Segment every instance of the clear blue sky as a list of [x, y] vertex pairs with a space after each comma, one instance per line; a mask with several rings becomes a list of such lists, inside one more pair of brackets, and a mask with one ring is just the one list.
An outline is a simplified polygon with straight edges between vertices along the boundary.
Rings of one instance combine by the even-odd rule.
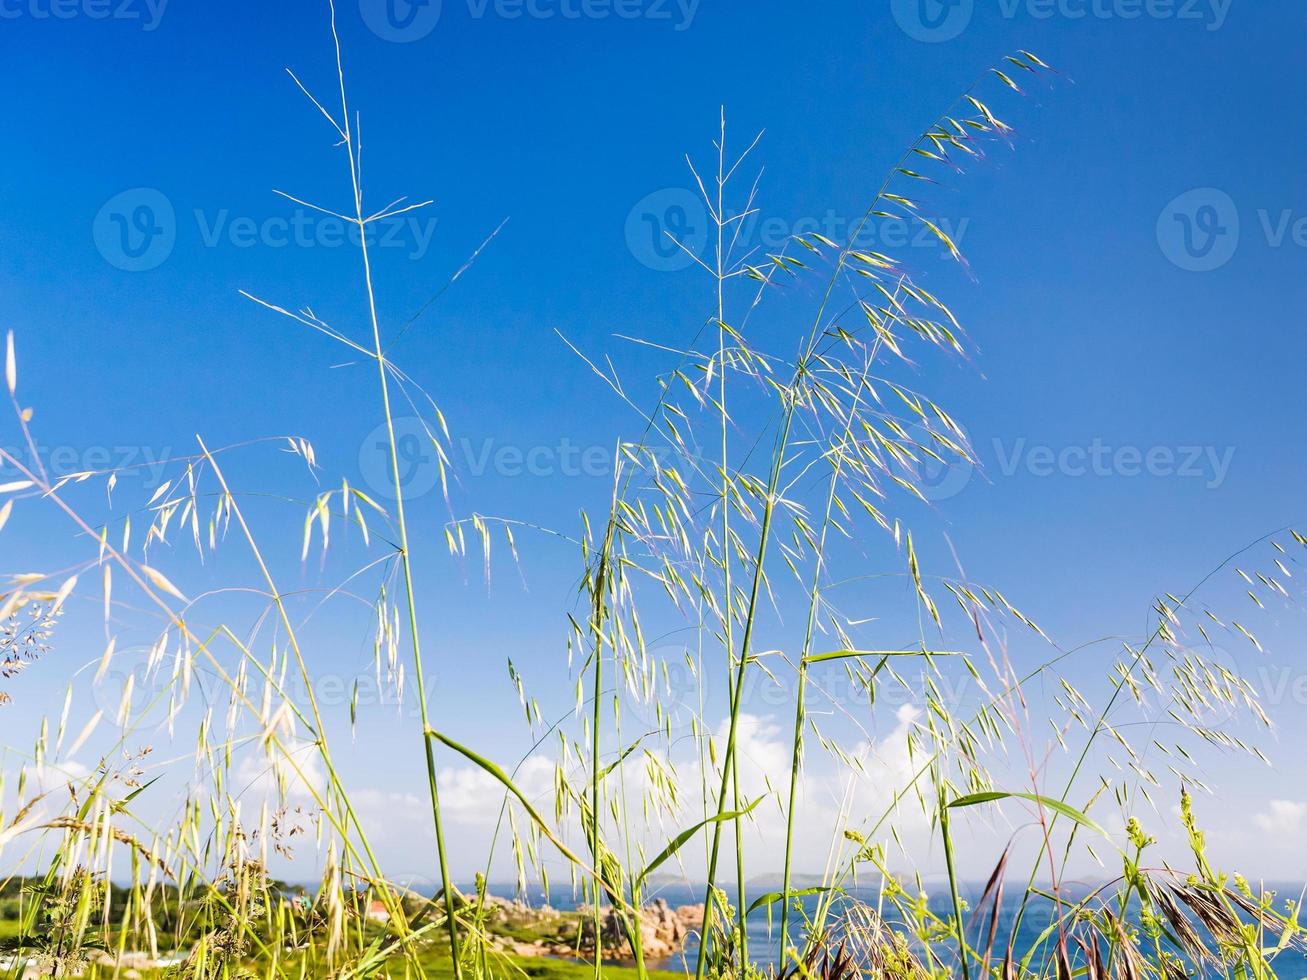
[[[339, 17], [354, 107], [362, 114], [365, 178], [375, 209], [402, 195], [435, 202], [377, 252], [381, 316], [392, 337], [506, 217], [509, 222], [468, 273], [396, 344], [394, 357], [437, 398], [461, 447], [455, 506], [574, 528], [577, 509], [603, 499], [605, 475], [567, 472], [569, 455], [637, 433], [637, 424], [556, 335], [629, 368], [651, 363], [614, 334], [677, 342], [709, 315], [710, 283], [692, 270], [664, 270], [640, 237], [646, 195], [690, 186], [684, 153], [708, 164], [720, 105], [737, 147], [766, 130], [754, 159], [765, 166], [759, 205], [782, 223], [856, 215], [906, 145], [989, 65], [1014, 49], [1031, 49], [1061, 74], [1004, 104], [1018, 137], [930, 199], [961, 240], [974, 282], [927, 247], [907, 251], [966, 323], [979, 351], [963, 366], [929, 361], [914, 380], [967, 425], [987, 470], [940, 502], [925, 557], [947, 572], [946, 530], [974, 579], [996, 584], [1065, 644], [1142, 627], [1153, 595], [1188, 588], [1227, 555], [1266, 532], [1305, 518], [1302, 410], [1307, 293], [1301, 85], [1307, 10], [1288, 0], [1061, 0], [858, 3], [598, 2], [445, 0], [439, 9], [343, 1]], [[326, 101], [335, 77], [323, 3], [112, 3], [86, 1], [0, 0], [6, 158], [0, 189], [0, 326], [18, 334], [24, 391], [44, 445], [188, 454], [198, 432], [213, 446], [293, 432], [312, 441], [325, 472], [368, 484], [367, 439], [379, 416], [373, 373], [341, 349], [242, 298], [242, 289], [292, 309], [307, 305], [355, 338], [367, 335], [353, 249], [264, 223], [295, 213], [272, 189], [346, 208], [344, 179], [325, 124], [285, 75], [288, 66]], [[487, 716], [502, 718], [478, 743], [509, 758], [528, 747], [503, 665], [509, 655], [565, 710], [570, 689], [557, 637], [575, 582], [575, 553], [538, 540], [523, 546], [529, 594], [504, 565], [491, 592], [444, 560], [438, 494], [418, 507], [427, 626], [441, 680], [456, 674], [462, 693], [434, 699], [449, 728], [473, 735]], [[1278, 706], [1277, 774], [1217, 762], [1211, 779], [1252, 794], [1258, 813], [1273, 799], [1304, 802], [1302, 703]], [[16, 719], [59, 708], [67, 664], [99, 657], [90, 647], [30, 673]], [[160, 194], [171, 210], [158, 251], [135, 260], [113, 242]], [[232, 461], [240, 480], [313, 492], [293, 463], [265, 450]], [[16, 525], [7, 532], [4, 567], [43, 566], [50, 533]], [[1281, 639], [1270, 659], [1303, 676], [1302, 628], [1292, 614], [1274, 613]], [[1307, 857], [1247, 843], [1255, 872], [1307, 875]], [[1131, 477], [1131, 456], [1099, 475], [1092, 458], [1120, 449], [1159, 452], [1149, 471]], [[325, 656], [347, 673], [367, 659], [363, 626]], [[779, 314], [761, 322], [762, 334], [788, 350], [792, 323]], [[516, 475], [513, 451], [536, 447], [548, 472]], [[507, 449], [498, 471], [478, 473], [480, 457]], [[1045, 477], [1044, 447], [1071, 463]]]

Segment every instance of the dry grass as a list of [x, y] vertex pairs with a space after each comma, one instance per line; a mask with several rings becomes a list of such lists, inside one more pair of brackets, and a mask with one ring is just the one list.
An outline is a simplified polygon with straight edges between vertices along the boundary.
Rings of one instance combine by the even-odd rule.
[[[395, 502], [387, 508], [347, 481], [303, 504], [302, 550], [260, 540], [260, 498], [230, 484], [226, 459], [268, 447], [212, 451], [201, 441], [158, 491], [111, 514], [87, 511], [87, 484], [114, 490], [116, 472], [51, 476], [43, 470], [20, 389], [13, 336], [7, 348], [7, 385], [29, 455], [2, 452], [9, 471], [0, 524], [45, 512], [80, 534], [87, 552], [74, 568], [11, 575], [0, 602], [0, 673], [9, 681], [59, 641], [59, 616], [74, 597], [103, 605], [106, 641], [93, 681], [112, 667], [125, 621], [160, 624], [147, 652], [152, 695], [143, 706], [129, 686], [119, 705], [86, 718], [54, 715], [5, 787], [18, 803], [0, 818], [0, 848], [43, 871], [18, 897], [14, 933], [49, 972], [99, 971], [98, 954], [182, 949], [177, 976], [554, 976], [570, 968], [504, 956], [491, 936], [484, 875], [473, 893], [451, 904], [436, 756], [481, 768], [501, 789], [494, 849], [509, 849], [523, 879], [562, 860], [597, 918], [612, 908], [643, 976], [639, 932], [652, 877], [688, 863], [707, 869], [697, 977], [1167, 977], [1195, 970], [1270, 978], [1276, 953], [1302, 941], [1293, 909], [1212, 867], [1192, 808], [1202, 751], [1258, 751], [1214, 717], [1265, 720], [1253, 683], [1211, 653], [1216, 643], [1260, 645], [1251, 629], [1202, 605], [1199, 591], [1158, 597], [1148, 633], [1064, 651], [997, 588], [925, 568], [906, 520], [926, 461], [975, 461], [962, 424], [910, 381], [914, 358], [958, 359], [968, 352], [963, 325], [899, 257], [858, 247], [862, 227], [891, 218], [911, 220], [960, 261], [958, 248], [929, 216], [927, 189], [978, 165], [1013, 134], [992, 108], [1052, 73], [1034, 54], [1019, 52], [985, 75], [913, 144], [879, 186], [847, 243], [804, 234], [773, 255], [740, 243], [758, 184], [744, 177], [759, 142], [730, 153], [724, 115], [707, 178], [690, 165], [713, 225], [711, 256], [699, 258], [710, 315], [676, 350], [650, 353], [661, 394], [642, 405], [608, 361], [587, 357], [603, 391], [643, 420], [638, 437], [617, 443], [615, 478], [604, 510], [562, 530], [478, 514], [449, 520], [449, 551], [482, 563], [534, 533], [575, 542], [581, 562], [579, 602], [561, 613], [577, 686], [576, 709], [552, 723], [513, 671], [533, 737], [559, 746], [553, 801], [531, 799], [506, 768], [455, 739], [427, 709], [420, 622], [440, 619], [418, 602], [395, 430], [396, 404], [420, 409], [445, 482], [451, 435], [437, 403], [388, 357], [367, 244], [359, 250], [369, 336], [356, 340], [309, 310], [256, 301], [377, 366], [378, 413], [386, 425]], [[417, 702], [440, 889], [433, 901], [390, 881], [335, 763], [303, 625], [318, 604], [362, 599], [374, 628], [375, 676]], [[806, 808], [800, 788], [817, 749], [855, 782], [866, 768], [847, 731], [869, 737], [878, 691], [918, 681], [924, 708], [907, 733], [911, 772], [882, 813], [841, 811], [828, 826]], [[789, 771], [760, 798], [742, 795], [740, 737], [751, 682], [793, 677]], [[916, 642], [887, 649], [874, 624], [844, 609], [840, 587], [864, 567], [848, 560], [848, 542], [887, 561], [921, 624]], [[1001, 811], [1033, 820], [1040, 846], [1004, 852], [976, 908], [966, 909], [954, 859], [957, 824]], [[348, 208], [301, 202], [363, 228], [422, 204], [365, 205], [357, 134], [337, 43], [338, 94], [320, 99], [295, 78], [346, 165]], [[167, 764], [129, 747], [151, 727], [193, 744], [196, 773], [172, 826], [137, 819], [135, 802]], [[944, 914], [925, 900], [923, 884], [891, 872], [898, 822], [909, 808], [925, 814], [948, 862], [950, 907]], [[1257, 606], [1284, 600], [1303, 536], [1286, 530], [1226, 562], [1201, 584], [1239, 574]], [[259, 603], [249, 620], [228, 619], [216, 593], [186, 596], [186, 549], [205, 557], [236, 550], [257, 574], [230, 586]], [[1186, 873], [1147, 865], [1149, 812], [1179, 791], [1194, 865]], [[758, 349], [749, 329], [757, 310], [787, 291], [814, 295], [806, 325], [777, 352]], [[763, 820], [783, 827], [783, 880], [777, 895], [748, 895], [746, 828]], [[295, 837], [311, 838], [322, 868], [318, 891], [301, 902], [267, 879], [269, 853], [288, 853]], [[350, 573], [302, 602], [284, 584], [311, 552], [357, 558]], [[34, 776], [95, 743], [103, 761], [59, 795], [45, 795]], [[750, 907], [775, 911], [782, 941], [776, 962], [758, 965], [744, 924]], [[1121, 872], [1085, 898], [1063, 888], [1064, 871], [1088, 851]], [[273, 773], [279, 794], [255, 812], [241, 802], [240, 761], [250, 757]], [[797, 835], [830, 843], [821, 885], [795, 887]], [[688, 727], [666, 712], [673, 669], [699, 680]], [[939, 693], [947, 672], [973, 679], [980, 701], [963, 711]], [[1107, 665], [1096, 692], [1077, 690], [1067, 667], [1093, 653]], [[1048, 722], [1067, 765], [1056, 785], [1039, 755]], [[858, 702], [824, 698], [818, 671], [842, 670]], [[1053, 908], [1051, 925], [1028, 943], [1020, 920], [1040, 902]], [[322, 481], [311, 445], [294, 437], [280, 443]], [[1055, 689], [1056, 720], [1039, 716], [1030, 688]], [[1049, 649], [1036, 663], [1011, 656], [1013, 636]], [[770, 649], [780, 618], [803, 624], [794, 643]], [[879, 886], [876, 906], [851, 899], [852, 882]], [[1101, 830], [1111, 813], [1129, 827], [1122, 841]], [[375, 900], [390, 916], [382, 929], [362, 913]], [[112, 890], [108, 875], [127, 866], [131, 879]], [[649, 638], [675, 632], [674, 652]], [[627, 976], [595, 961], [593, 975]], [[1018, 896], [1016, 922], [1000, 914]]]

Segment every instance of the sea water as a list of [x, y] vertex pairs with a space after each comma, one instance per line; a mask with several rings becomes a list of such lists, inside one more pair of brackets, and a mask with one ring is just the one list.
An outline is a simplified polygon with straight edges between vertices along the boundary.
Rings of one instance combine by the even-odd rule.
[[[750, 959], [760, 966], [775, 964], [778, 960], [780, 945], [779, 907], [773, 904], [770, 919], [765, 908], [756, 911], [746, 920]], [[1054, 904], [1045, 897], [1032, 897], [1022, 917], [1014, 945], [1018, 958], [1036, 944], [1054, 920]], [[646, 901], [663, 899], [673, 908], [701, 903], [704, 897], [704, 888], [681, 884], [670, 884], [650, 889]], [[976, 912], [981, 890], [973, 886], [966, 889], [971, 910], [963, 912], [972, 945], [984, 944], [980, 933], [989, 929], [989, 908]], [[1295, 950], [1286, 950], [1273, 960], [1276, 975], [1283, 980], [1307, 980], [1307, 955]], [[1005, 897], [1001, 911], [995, 944], [995, 958], [1000, 958], [1020, 908], [1020, 895]], [[698, 936], [692, 935], [683, 952], [670, 960], [648, 964], [651, 968], [694, 973], [698, 951]], [[1283, 885], [1268, 889], [1277, 892], [1276, 909], [1283, 913], [1285, 900], [1298, 901], [1304, 891], [1304, 886]], [[952, 901], [948, 893], [942, 890], [940, 894], [931, 896], [928, 903], [931, 911], [943, 920], [951, 915]], [[547, 903], [562, 911], [574, 910], [578, 903], [570, 892], [551, 891]], [[879, 896], [873, 889], [852, 889], [848, 894], [850, 899], [876, 906]], [[541, 890], [532, 888], [520, 894], [522, 899], [535, 906], [545, 904], [547, 898]], [[492, 887], [490, 893], [502, 896], [513, 895], [513, 887]], [[806, 910], [813, 911], [819, 899], [810, 895], [802, 900]], [[895, 921], [894, 909], [887, 903], [881, 912], [891, 924]], [[773, 885], [759, 886], [748, 893], [756, 895], [779, 889]], [[791, 916], [791, 946], [795, 940], [794, 931], [803, 926]], [[1268, 936], [1266, 945], [1274, 946], [1277, 939]], [[1070, 892], [1067, 901], [1075, 901], [1078, 896]], [[728, 897], [734, 899], [733, 888], [727, 888]], [[1164, 943], [1164, 948], [1174, 953], [1178, 951]]]

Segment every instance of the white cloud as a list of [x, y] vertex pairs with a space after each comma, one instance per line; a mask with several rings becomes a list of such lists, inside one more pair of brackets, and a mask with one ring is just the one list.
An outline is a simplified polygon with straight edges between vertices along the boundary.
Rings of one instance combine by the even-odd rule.
[[[895, 727], [885, 736], [858, 744], [851, 753], [857, 764], [856, 772], [830, 758], [810, 732], [805, 736], [804, 765], [795, 793], [799, 829], [794, 840], [796, 868], [803, 872], [817, 871], [828, 864], [832, 844], [841, 851], [853, 846], [843, 838], [843, 830], [873, 822], [893, 805], [894, 795], [906, 787], [915, 771], [907, 752], [907, 737], [921, 712], [907, 704], [898, 710]], [[783, 866], [786, 832], [784, 808], [789, 793], [792, 759], [792, 734], [770, 718], [741, 714], [736, 734], [740, 766], [740, 794], [748, 802], [768, 795], [744, 827], [748, 863], [754, 874], [774, 873]], [[667, 818], [650, 836], [667, 835], [702, 818], [703, 802], [691, 788], [701, 785], [698, 759], [677, 760], [682, 789], [689, 790], [680, 812]], [[928, 819], [910, 802], [905, 802], [895, 823], [906, 843], [912, 839], [914, 830], [928, 828]], [[720, 754], [729, 733], [724, 721], [712, 735]], [[698, 859], [695, 850], [688, 847], [681, 856], [688, 866]], [[708, 783], [714, 795], [721, 775], [715, 771]], [[687, 876], [694, 878], [698, 869], [687, 867]]]
[[[898, 710], [892, 729], [880, 737], [863, 741], [851, 751], [859, 766], [856, 772], [830, 758], [811, 732], [806, 735], [803, 773], [797, 788], [799, 822], [795, 842], [795, 867], [801, 872], [816, 872], [827, 865], [832, 840], [841, 850], [855, 846], [843, 839], [843, 829], [869, 826], [884, 814], [917, 771], [907, 751], [907, 737], [920, 716], [918, 708], [906, 704]], [[766, 797], [745, 825], [745, 845], [751, 873], [779, 872], [783, 862], [786, 828], [782, 813], [790, 782], [792, 731], [771, 717], [741, 713], [736, 731], [741, 797], [748, 801]], [[460, 873], [478, 865], [467, 856], [485, 853], [506, 791], [494, 777], [472, 764], [442, 768], [438, 775], [441, 805], [448, 830], [452, 861]], [[697, 754], [678, 752], [674, 760], [681, 796], [673, 813], [659, 807], [642, 808], [641, 798], [657, 798], [645, 760], [637, 751], [622, 766], [631, 813], [638, 819], [642, 813], [650, 820], [642, 835], [645, 853], [657, 853], [675, 833], [703, 819], [704, 804], [698, 788], [704, 783]], [[389, 844], [430, 839], [430, 803], [424, 790], [356, 790], [351, 796], [365, 825], [379, 834], [389, 853]], [[554, 760], [541, 754], [529, 757], [511, 777], [526, 796], [549, 819], [553, 814]], [[906, 846], [929, 847], [929, 820], [909, 797], [893, 820]], [[699, 843], [685, 848], [663, 870], [675, 873], [679, 864], [690, 878], [702, 875], [703, 846]], [[719, 756], [728, 736], [728, 722], [722, 721], [712, 735]], [[714, 769], [707, 781], [709, 795], [715, 797], [721, 774]], [[575, 837], [575, 812], [561, 829], [565, 838]], [[557, 858], [547, 846], [541, 854], [548, 860]], [[406, 856], [397, 850], [398, 867], [405, 864]]]
[[[781, 729], [769, 719], [741, 713], [737, 722], [736, 743], [742, 796], [751, 799], [772, 789], [778, 790], [787, 785], [789, 775], [791, 746], [780, 740]], [[714, 736], [716, 743], [724, 748], [729, 734], [729, 723], [724, 721]]]
[[1259, 828], [1269, 834], [1295, 834], [1307, 829], [1307, 803], [1281, 800], [1270, 800], [1268, 812], [1256, 815], [1253, 820]]
[[[448, 767], [439, 772], [437, 781], [442, 812], [454, 820], [488, 825], [498, 812], [506, 792], [504, 786], [491, 775], [478, 767], [469, 766], [460, 768]], [[511, 776], [514, 783], [533, 804], [541, 802], [552, 792], [554, 766], [551, 760], [537, 754], [525, 760]]]
[[90, 773], [90, 769], [82, 763], [71, 760], [35, 766], [29, 770], [29, 779], [37, 793], [49, 793], [67, 786], [79, 784], [85, 780]]

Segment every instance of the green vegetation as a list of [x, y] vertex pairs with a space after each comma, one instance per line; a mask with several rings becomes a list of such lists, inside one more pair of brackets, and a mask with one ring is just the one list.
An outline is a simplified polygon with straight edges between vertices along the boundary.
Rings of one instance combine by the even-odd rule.
[[[235, 977], [656, 977], [645, 961], [651, 879], [688, 864], [705, 871], [696, 978], [1171, 978], [1199, 969], [1248, 980], [1272, 977], [1277, 954], [1304, 943], [1295, 908], [1210, 864], [1194, 801], [1204, 751], [1257, 752], [1221, 723], [1234, 715], [1265, 722], [1253, 685], [1213, 654], [1217, 642], [1259, 644], [1250, 625], [1218, 614], [1194, 590], [1158, 597], [1145, 634], [1063, 651], [997, 587], [927, 568], [908, 521], [927, 461], [975, 463], [965, 430], [944, 406], [911, 386], [911, 359], [964, 356], [968, 339], [955, 313], [897, 257], [860, 246], [862, 227], [886, 218], [911, 220], [959, 260], [957, 245], [929, 218], [923, 194], [1013, 135], [992, 107], [1052, 72], [1034, 53], [1015, 52], [927, 127], [883, 178], [868, 184], [866, 212], [844, 243], [809, 232], [773, 255], [736, 251], [736, 227], [755, 202], [742, 173], [757, 142], [734, 154], [723, 117], [711, 170], [693, 173], [714, 224], [701, 319], [659, 352], [649, 399], [594, 359], [598, 391], [639, 412], [640, 432], [617, 443], [612, 495], [575, 527], [549, 530], [479, 513], [451, 518], [444, 533], [450, 553], [486, 569], [536, 534], [568, 542], [578, 554], [579, 600], [558, 616], [577, 687], [575, 704], [543, 707], [510, 661], [531, 736], [559, 752], [548, 805], [519, 785], [512, 763], [487, 758], [429, 711], [424, 675], [439, 652], [440, 607], [422, 608], [401, 476], [395, 406], [418, 410], [446, 480], [451, 421], [389, 354], [388, 340], [412, 325], [382, 323], [367, 235], [370, 224], [420, 205], [365, 203], [357, 126], [338, 44], [330, 96], [301, 84], [341, 170], [346, 220], [359, 230], [364, 333], [360, 340], [293, 302], [256, 301], [374, 365], [394, 498], [390, 506], [316, 468], [314, 449], [298, 437], [283, 441], [329, 489], [293, 506], [303, 546], [286, 555], [283, 535], [257, 533], [289, 495], [244, 491], [229, 480], [229, 455], [202, 442], [158, 492], [118, 513], [86, 515], [75, 497], [82, 482], [110, 483], [113, 473], [52, 480], [35, 461], [0, 450], [21, 479], [7, 486], [0, 524], [46, 507], [85, 537], [88, 556], [74, 571], [17, 572], [2, 602], [7, 664], [42, 659], [73, 594], [103, 605], [109, 637], [132, 615], [163, 623], [148, 651], [151, 692], [86, 718], [52, 717], [11, 785], [19, 806], [0, 816], [0, 843], [43, 841], [41, 875], [5, 890], [7, 943], [57, 973], [110, 975], [128, 952], [182, 950], [161, 972], [187, 980]], [[390, 878], [331, 749], [336, 709], [317, 696], [308, 623], [319, 603], [367, 595], [377, 674], [419, 704], [410, 739], [423, 743], [438, 896], [428, 900]], [[540, 937], [533, 927], [499, 923], [483, 875], [470, 895], [451, 886], [437, 771], [444, 764], [474, 767], [502, 794], [486, 869], [511, 858], [524, 878], [562, 862], [591, 908], [575, 921], [610, 958], [635, 961], [631, 968], [516, 956], [501, 940]], [[854, 780], [872, 764], [858, 745], [868, 719], [894, 717], [877, 697], [890, 689], [921, 689], [922, 713], [905, 724], [907, 770], [890, 806], [819, 816], [800, 791], [818, 749]], [[793, 680], [785, 771], [751, 799], [742, 775], [746, 693], [756, 680]], [[173, 825], [155, 826], [136, 815], [156, 773], [136, 742], [166, 726], [193, 741], [196, 772]], [[996, 870], [977, 903], [967, 907], [956, 867], [960, 826], [1004, 814], [1028, 819], [1039, 843], [993, 855]], [[180, 587], [187, 577], [181, 541], [202, 554], [235, 549], [255, 577], [230, 588], [261, 603], [249, 621]], [[843, 588], [868, 576], [867, 553], [893, 569], [881, 574], [920, 624], [915, 642], [889, 646], [872, 615], [846, 607]], [[1257, 606], [1279, 594], [1307, 538], [1286, 530], [1203, 578], [1240, 575]], [[904, 811], [921, 814], [947, 862], [948, 911], [928, 904], [922, 879], [892, 870]], [[113, 721], [120, 730], [96, 767], [59, 796], [35, 788], [28, 775], [70, 755]], [[302, 895], [268, 879], [264, 861], [298, 834], [317, 837], [321, 881]], [[749, 329], [757, 308], [794, 282], [813, 300], [801, 323], [766, 352]], [[745, 827], [778, 820], [783, 881], [775, 894], [751, 894]], [[1148, 827], [1177, 798], [1192, 854], [1183, 871], [1153, 860]], [[345, 577], [308, 597], [296, 591], [306, 555], [357, 557]], [[774, 962], [760, 963], [744, 925], [750, 908], [774, 911], [782, 941]], [[1049, 690], [1058, 715], [1052, 731], [1068, 765], [1047, 770], [1030, 746], [1049, 735], [1028, 700]], [[274, 777], [274, 805], [241, 807], [241, 760], [253, 758]], [[1060, 887], [1065, 868], [1088, 851], [1101, 859], [1108, 882], [1082, 896]], [[830, 860], [819, 885], [796, 884], [799, 838], [830, 842]], [[1081, 692], [1061, 669], [1086, 652], [1103, 664], [1098, 689]], [[5, 376], [25, 438], [33, 439], [11, 334]], [[1052, 902], [1053, 923], [1028, 942], [1018, 927], [1035, 901]], [[954, 704], [939, 693], [949, 672], [975, 682], [976, 703]], [[853, 696], [812, 708], [827, 671], [836, 671]], [[1039, 661], [1009, 659], [1011, 636], [1048, 646]], [[347, 710], [350, 727], [368, 723], [356, 689]], [[853, 882], [880, 887], [875, 905], [854, 899]], [[1014, 925], [998, 914], [1015, 888], [1021, 908]], [[128, 866], [131, 880], [106, 885], [104, 869]], [[672, 672], [693, 678], [691, 695], [673, 689]], [[112, 640], [99, 658], [101, 676], [118, 653]], [[666, 710], [688, 703], [688, 723]]]
[[[504, 968], [507, 975], [535, 978], [542, 980], [570, 980], [593, 975], [593, 967], [586, 964], [547, 959], [527, 959], [511, 956]], [[449, 959], [424, 961], [423, 965], [427, 976], [433, 980], [454, 976]], [[602, 974], [614, 980], [635, 980], [640, 974], [634, 968], [605, 966]], [[645, 975], [655, 980], [680, 975], [655, 971], [646, 971]]]
[[[154, 966], [129, 958], [123, 961], [146, 976], [230, 973], [237, 962], [248, 973], [259, 973], [268, 952], [294, 937], [281, 959], [281, 969], [288, 974], [315, 970], [314, 945], [326, 940], [326, 908], [317, 906], [301, 890], [264, 878], [257, 866], [249, 865], [225, 877], [216, 887], [202, 886], [181, 901], [175, 889], [167, 889], [153, 909], [161, 950], [186, 950], [186, 957], [164, 954]], [[100, 907], [98, 883], [80, 873], [49, 895], [42, 879], [12, 879], [4, 884], [0, 921], [0, 957], [7, 953], [58, 962], [91, 976], [111, 973], [111, 950], [133, 949], [134, 932], [120, 928], [97, 929], [77, 924], [79, 909], [89, 912], [92, 920]], [[508, 952], [494, 955], [495, 969], [514, 976], [557, 978], [585, 976], [594, 968], [569, 956], [529, 957]], [[529, 943], [541, 940], [565, 944], [577, 935], [579, 913], [559, 913], [555, 919], [535, 926], [497, 919], [487, 925], [486, 935]], [[454, 968], [448, 945], [435, 936], [416, 945], [416, 957], [393, 951], [379, 961], [380, 970], [401, 974], [417, 965], [429, 977], [453, 976]], [[378, 951], [404, 931], [364, 919], [367, 899], [361, 896], [349, 905], [361, 944]], [[411, 932], [429, 931], [432, 921], [443, 921], [443, 910], [433, 901], [406, 895], [401, 901]], [[110, 884], [111, 923], [124, 921], [129, 906], [130, 892]], [[218, 954], [207, 969], [189, 953], [207, 948]], [[233, 910], [243, 899], [252, 918], [242, 923], [244, 937], [234, 927], [241, 918]], [[638, 971], [606, 964], [605, 976], [636, 977]], [[24, 908], [36, 912], [35, 921], [25, 927], [21, 916]], [[666, 974], [646, 971], [655, 978]]]

